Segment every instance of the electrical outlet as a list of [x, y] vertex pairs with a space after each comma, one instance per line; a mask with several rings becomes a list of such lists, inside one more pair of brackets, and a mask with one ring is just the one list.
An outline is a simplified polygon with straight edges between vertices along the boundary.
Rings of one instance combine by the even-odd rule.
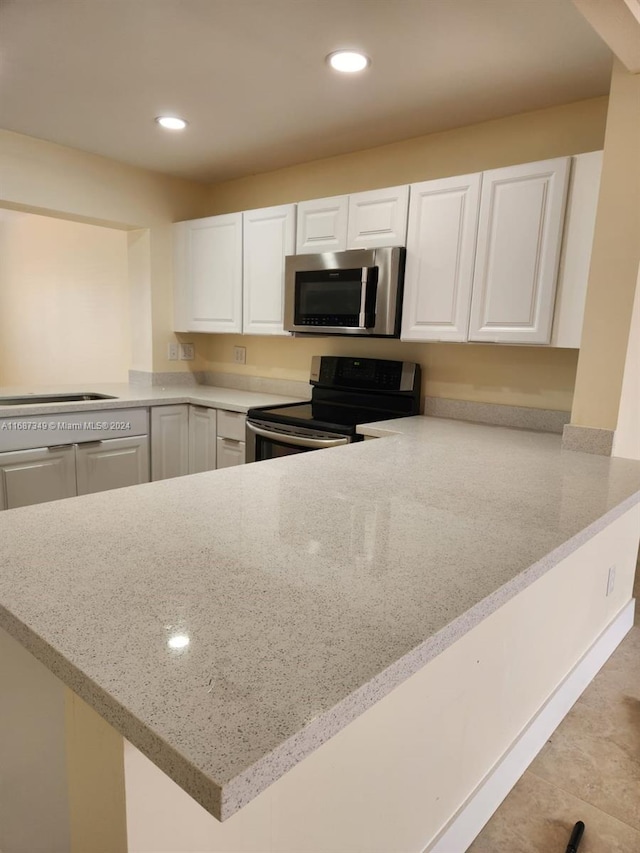
[[234, 346], [233, 349], [234, 363], [241, 364], [246, 364], [246, 347], [238, 346]]
[[179, 355], [178, 342], [172, 342], [168, 344], [168, 360], [178, 360]]
[[608, 574], [607, 587], [606, 595], [608, 596], [612, 594], [614, 590], [615, 584], [616, 567], [613, 566], [609, 568]]
[[194, 345], [190, 343], [180, 343], [180, 360], [193, 360], [195, 356]]

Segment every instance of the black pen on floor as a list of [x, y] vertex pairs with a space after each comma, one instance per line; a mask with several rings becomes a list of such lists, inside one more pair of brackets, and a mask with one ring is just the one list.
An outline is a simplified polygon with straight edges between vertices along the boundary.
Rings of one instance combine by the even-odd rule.
[[568, 845], [566, 849], [565, 853], [577, 853], [578, 848], [584, 832], [585, 825], [582, 821], [578, 821], [574, 826]]

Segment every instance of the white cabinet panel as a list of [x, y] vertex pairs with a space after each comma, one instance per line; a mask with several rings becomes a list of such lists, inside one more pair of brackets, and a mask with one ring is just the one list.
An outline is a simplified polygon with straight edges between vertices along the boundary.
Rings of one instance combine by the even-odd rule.
[[175, 330], [180, 331], [205, 332], [240, 332], [242, 328], [242, 213], [236, 213], [178, 223], [173, 226], [174, 258]]
[[217, 434], [219, 436], [241, 441], [245, 441], [246, 419], [245, 413], [223, 410], [219, 410], [218, 415]]
[[78, 495], [82, 495], [149, 482], [149, 457], [148, 440], [146, 436], [139, 436], [134, 438], [127, 438], [85, 443], [76, 445], [76, 474]]
[[390, 246], [402, 246], [406, 245], [407, 227], [407, 217], [409, 198], [409, 185], [353, 194], [349, 198], [348, 229], [347, 245], [349, 249], [358, 248], [372, 248]]
[[602, 150], [573, 156], [572, 171], [567, 202], [562, 252], [559, 271], [551, 345], [556, 347], [575, 348], [580, 347], [598, 199], [603, 155]]
[[238, 441], [222, 437], [217, 437], [217, 468], [224, 468], [242, 464], [245, 462], [245, 441]]
[[216, 410], [209, 408], [191, 405], [189, 409], [189, 474], [212, 470], [216, 469]]
[[244, 264], [243, 325], [244, 333], [261, 335], [284, 334], [283, 325], [284, 260], [286, 255], [294, 254], [295, 242], [295, 204], [244, 212], [243, 216], [244, 246], [243, 252]]
[[481, 173], [425, 182], [411, 186], [402, 328], [401, 336], [402, 340], [439, 341], [466, 341], [468, 331], [480, 197]]
[[349, 196], [339, 196], [330, 198], [299, 202], [297, 206], [296, 254], [341, 251], [346, 249], [347, 243], [347, 225]]
[[151, 408], [151, 472], [153, 481], [189, 474], [189, 423], [188, 406], [186, 405], [158, 406]]
[[483, 173], [482, 193], [469, 336], [469, 340], [537, 344], [549, 343], [550, 339], [569, 170], [570, 157], [495, 170]]
[[0, 453], [0, 510], [9, 509], [76, 496], [76, 475], [74, 445], [60, 447], [42, 448], [12, 452]]

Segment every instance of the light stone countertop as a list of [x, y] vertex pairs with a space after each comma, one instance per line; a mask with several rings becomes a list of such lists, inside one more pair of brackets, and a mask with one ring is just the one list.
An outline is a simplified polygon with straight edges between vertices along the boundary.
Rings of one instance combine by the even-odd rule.
[[250, 407], [274, 405], [299, 401], [300, 397], [294, 397], [196, 384], [190, 385], [155, 386], [120, 383], [76, 383], [51, 386], [18, 386], [0, 387], [0, 397], [20, 396], [29, 394], [84, 393], [94, 392], [111, 395], [117, 399], [17, 405], [0, 405], [0, 418], [9, 417], [79, 411], [91, 411], [159, 405], [188, 403], [246, 413]]
[[[0, 513], [0, 624], [217, 818], [228, 817], [405, 679], [640, 500], [640, 463], [561, 450], [560, 436], [416, 416], [364, 429], [387, 438]], [[167, 642], [176, 634], [190, 637], [188, 647], [172, 651]]]

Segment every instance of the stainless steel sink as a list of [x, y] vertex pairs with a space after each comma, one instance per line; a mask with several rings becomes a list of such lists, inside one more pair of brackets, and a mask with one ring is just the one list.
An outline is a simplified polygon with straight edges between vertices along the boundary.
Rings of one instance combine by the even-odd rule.
[[116, 396], [96, 393], [70, 393], [68, 394], [46, 394], [42, 395], [30, 394], [20, 396], [6, 397], [0, 397], [0, 406], [39, 404], [66, 402], [73, 402], [109, 399], [117, 399]]

